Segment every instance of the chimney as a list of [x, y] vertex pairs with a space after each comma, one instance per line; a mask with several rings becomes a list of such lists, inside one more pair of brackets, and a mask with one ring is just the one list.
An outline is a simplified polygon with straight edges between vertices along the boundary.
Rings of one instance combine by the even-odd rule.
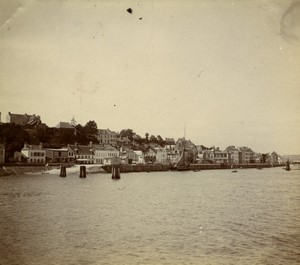
[[90, 141], [89, 146], [92, 147], [93, 147], [93, 143], [94, 142]]
[[43, 146], [42, 141], [39, 145], [39, 149], [43, 149]]
[[25, 149], [29, 148], [27, 146], [27, 142], [25, 142], [24, 145], [24, 149]]

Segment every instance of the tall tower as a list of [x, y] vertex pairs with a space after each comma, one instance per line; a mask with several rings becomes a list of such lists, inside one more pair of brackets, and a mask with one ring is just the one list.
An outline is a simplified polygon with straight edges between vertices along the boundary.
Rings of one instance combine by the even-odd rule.
[[76, 120], [75, 120], [74, 116], [73, 116], [70, 123], [71, 123], [71, 124], [74, 128], [77, 124]]

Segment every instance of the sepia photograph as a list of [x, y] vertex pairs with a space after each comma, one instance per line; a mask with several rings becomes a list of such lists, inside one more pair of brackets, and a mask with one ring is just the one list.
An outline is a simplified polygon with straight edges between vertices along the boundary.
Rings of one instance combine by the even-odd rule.
[[238, 265], [300, 264], [300, 0], [0, 0], [0, 264], [11, 265]]

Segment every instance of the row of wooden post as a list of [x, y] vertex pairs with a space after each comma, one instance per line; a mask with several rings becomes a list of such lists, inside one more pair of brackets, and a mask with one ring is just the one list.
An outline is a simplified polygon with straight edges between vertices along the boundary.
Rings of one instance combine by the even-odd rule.
[[[118, 166], [112, 166], [112, 179], [120, 179], [120, 167]], [[86, 178], [86, 167], [84, 166], [80, 166], [80, 173], [79, 177], [82, 178]], [[67, 173], [66, 175], [66, 167], [65, 165], [61, 165], [60, 172], [60, 177], [66, 177]]]
[[[79, 177], [82, 178], [86, 178], [86, 167], [84, 166], [80, 166], [80, 173]], [[60, 172], [60, 177], [66, 177], [67, 173], [66, 175], [66, 167], [65, 165], [61, 165]]]

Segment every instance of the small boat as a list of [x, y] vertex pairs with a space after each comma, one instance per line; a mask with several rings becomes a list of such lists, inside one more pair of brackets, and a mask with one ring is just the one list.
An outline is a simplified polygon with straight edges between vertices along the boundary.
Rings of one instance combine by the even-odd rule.
[[232, 173], [237, 173], [238, 171], [237, 170], [233, 170]]

